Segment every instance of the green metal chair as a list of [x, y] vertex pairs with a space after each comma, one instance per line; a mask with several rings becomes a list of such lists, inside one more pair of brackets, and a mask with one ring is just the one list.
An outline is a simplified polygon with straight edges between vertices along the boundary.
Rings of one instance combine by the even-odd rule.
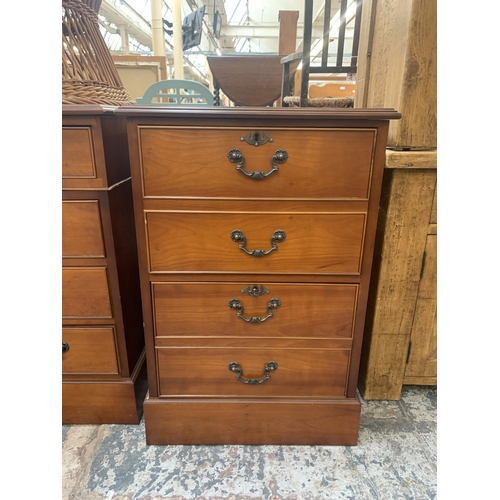
[[[162, 80], [151, 85], [145, 92], [143, 97], [136, 99], [137, 104], [142, 104], [164, 106], [214, 106], [214, 100], [213, 95], [207, 87], [200, 83], [189, 80], [169, 79], [171, 80]], [[169, 91], [168, 93], [161, 91]]]

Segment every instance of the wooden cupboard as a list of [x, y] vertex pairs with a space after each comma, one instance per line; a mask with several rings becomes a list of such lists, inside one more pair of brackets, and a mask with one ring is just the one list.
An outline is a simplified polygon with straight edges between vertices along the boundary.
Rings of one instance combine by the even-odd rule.
[[[387, 155], [378, 231], [375, 250], [375, 262], [370, 293], [360, 374], [359, 389], [365, 399], [399, 400], [403, 385], [437, 385], [437, 172], [434, 153], [420, 153], [419, 163], [411, 153], [393, 152], [389, 150]], [[409, 167], [410, 159], [418, 168]]]
[[355, 107], [395, 107], [402, 113], [402, 120], [392, 122], [389, 129], [381, 208], [375, 255], [376, 266], [373, 271], [361, 366], [359, 388], [364, 399], [398, 400], [404, 384], [437, 385], [437, 124], [437, 0], [388, 0], [384, 2], [366, 0], [363, 5]]
[[69, 424], [138, 423], [142, 413], [142, 404], [147, 388], [144, 342], [130, 173], [124, 120], [113, 115], [112, 110], [101, 106], [63, 105], [62, 130], [62, 422]]

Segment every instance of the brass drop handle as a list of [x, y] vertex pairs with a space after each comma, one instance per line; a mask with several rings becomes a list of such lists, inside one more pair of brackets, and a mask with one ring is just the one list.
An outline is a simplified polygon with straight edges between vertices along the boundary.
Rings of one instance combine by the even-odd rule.
[[286, 232], [280, 229], [276, 230], [273, 234], [270, 241], [271, 243], [271, 248], [267, 250], [249, 250], [245, 248], [246, 242], [246, 238], [243, 232], [239, 229], [235, 229], [230, 233], [230, 237], [234, 242], [239, 243], [238, 248], [242, 250], [249, 255], [260, 257], [268, 254], [274, 250], [278, 250], [277, 243], [285, 241], [286, 237]]
[[66, 352], [69, 351], [70, 346], [69, 345], [69, 344], [63, 341], [62, 344], [62, 352]]
[[279, 170], [279, 164], [284, 164], [288, 158], [288, 153], [282, 149], [276, 150], [271, 159], [271, 163], [272, 167], [270, 171], [266, 172], [258, 171], [247, 171], [243, 168], [245, 161], [245, 157], [239, 149], [235, 148], [228, 151], [228, 158], [231, 163], [237, 163], [236, 169], [238, 170], [248, 177], [255, 180], [260, 180], [269, 177], [273, 173]]
[[281, 305], [281, 301], [277, 298], [273, 298], [268, 302], [267, 307], [267, 315], [263, 317], [254, 316], [248, 317], [244, 316], [244, 309], [243, 305], [239, 299], [233, 298], [229, 301], [229, 308], [233, 310], [238, 310], [236, 316], [240, 318], [246, 322], [253, 323], [259, 323], [263, 322], [274, 315], [272, 311], [274, 309], [278, 309]]
[[266, 363], [264, 370], [264, 377], [259, 379], [255, 378], [251, 378], [247, 379], [243, 378], [243, 372], [240, 364], [236, 362], [232, 362], [228, 365], [228, 369], [233, 372], [237, 373], [235, 378], [243, 383], [253, 385], [260, 384], [267, 380], [271, 378], [270, 372], [278, 369], [278, 364], [274, 361], [270, 361]]

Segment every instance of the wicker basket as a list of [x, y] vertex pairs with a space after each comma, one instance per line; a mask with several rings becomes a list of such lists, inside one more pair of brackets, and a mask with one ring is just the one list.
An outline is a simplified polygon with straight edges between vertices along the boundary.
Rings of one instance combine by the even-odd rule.
[[112, 60], [111, 55], [99, 30], [97, 13], [103, 0], [62, 0], [62, 104], [103, 104], [116, 105], [135, 104], [124, 87]]

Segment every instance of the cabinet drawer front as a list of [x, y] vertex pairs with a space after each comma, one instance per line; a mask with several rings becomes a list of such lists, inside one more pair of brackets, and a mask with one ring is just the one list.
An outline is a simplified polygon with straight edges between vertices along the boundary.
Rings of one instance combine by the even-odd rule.
[[119, 370], [115, 346], [114, 331], [112, 327], [108, 328], [63, 328], [62, 333], [62, 341], [68, 345], [68, 350], [62, 354], [62, 372], [67, 374], [90, 373], [118, 374]]
[[[205, 336], [210, 337], [233, 336], [266, 338], [275, 337], [352, 338], [358, 285], [306, 285], [261, 283], [257, 284], [241, 283], [153, 283], [152, 288], [153, 303], [155, 314], [155, 333], [156, 337], [177, 336]], [[263, 286], [266, 292], [259, 296], [253, 296], [241, 291], [249, 287], [250, 293], [255, 285], [261, 291]], [[241, 302], [243, 309], [231, 309], [228, 302], [235, 298]], [[270, 301], [276, 297], [281, 302], [277, 310], [269, 307]], [[267, 318], [269, 310], [273, 315]], [[253, 316], [257, 321], [249, 321]], [[242, 317], [236, 315], [242, 311]]]
[[62, 174], [63, 178], [96, 178], [96, 164], [93, 145], [92, 126], [86, 127], [63, 127], [62, 132]]
[[106, 268], [63, 268], [62, 273], [62, 316], [68, 318], [112, 318], [112, 313], [111, 302]]
[[[258, 348], [157, 348], [160, 396], [198, 396], [273, 397], [345, 397], [345, 392], [350, 350], [318, 349]], [[277, 362], [278, 369], [269, 373], [271, 378], [259, 383], [244, 383], [236, 379], [236, 373], [229, 370], [230, 363], [237, 362], [241, 368], [243, 379], [261, 379], [265, 377], [265, 365], [271, 361]]]
[[[147, 128], [140, 127], [139, 134], [144, 195], [150, 197], [308, 199], [331, 199], [342, 198], [367, 199], [369, 195], [375, 137], [375, 131], [371, 129], [315, 130], [267, 130], [266, 132], [274, 141], [256, 147], [240, 139], [248, 133], [249, 129], [190, 129], [157, 127]], [[288, 156], [285, 162], [277, 165], [278, 170], [259, 180], [249, 177], [236, 168], [239, 162], [233, 163], [228, 159], [228, 152], [237, 148], [244, 157], [243, 169], [247, 172], [259, 171], [268, 174], [273, 168], [273, 157], [276, 151], [284, 150]]]
[[91, 201], [64, 201], [62, 204], [62, 249], [63, 257], [105, 257], [105, 252], [99, 203], [96, 199]]
[[[323, 274], [359, 274], [360, 270], [365, 221], [365, 214], [313, 214], [217, 213], [182, 213], [148, 212], [147, 219], [150, 272], [185, 272], [272, 273], [302, 274], [306, 273]], [[245, 248], [250, 251], [257, 250], [269, 251], [272, 247], [271, 239], [276, 230], [283, 230], [286, 234], [286, 240], [276, 243], [276, 249], [260, 257], [249, 255], [239, 248], [240, 244], [230, 237], [236, 229], [243, 231], [246, 241]]]

